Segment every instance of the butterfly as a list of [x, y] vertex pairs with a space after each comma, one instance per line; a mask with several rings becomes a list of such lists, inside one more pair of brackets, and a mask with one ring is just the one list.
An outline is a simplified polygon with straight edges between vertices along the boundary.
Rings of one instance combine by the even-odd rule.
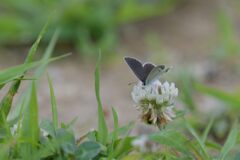
[[147, 85], [153, 83], [155, 81], [160, 79], [161, 75], [169, 71], [170, 68], [169, 68], [164, 65], [157, 65], [157, 66], [151, 63], [146, 63], [142, 64], [140, 61], [135, 58], [129, 57], [125, 57], [124, 59], [133, 72], [140, 81], [145, 85]]

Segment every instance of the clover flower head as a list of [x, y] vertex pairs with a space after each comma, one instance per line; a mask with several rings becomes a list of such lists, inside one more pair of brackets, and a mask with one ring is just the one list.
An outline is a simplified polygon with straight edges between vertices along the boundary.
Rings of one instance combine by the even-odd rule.
[[174, 83], [170, 83], [166, 81], [162, 83], [158, 80], [153, 83], [145, 85], [144, 86], [142, 82], [140, 82], [134, 86], [131, 95], [138, 108], [138, 109], [142, 111], [141, 119], [145, 122], [149, 124], [153, 124], [159, 126], [157, 127], [162, 128], [166, 124], [171, 121], [176, 117], [176, 115], [174, 111], [174, 104], [175, 100], [178, 95], [178, 88], [176, 88]]

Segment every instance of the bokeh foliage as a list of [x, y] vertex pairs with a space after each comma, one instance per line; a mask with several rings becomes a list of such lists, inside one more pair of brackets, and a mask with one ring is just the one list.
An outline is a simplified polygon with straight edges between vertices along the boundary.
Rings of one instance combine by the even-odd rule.
[[44, 40], [47, 43], [50, 39], [56, 27], [60, 27], [62, 31], [58, 41], [64, 46], [73, 46], [78, 50], [80, 54], [88, 56], [96, 56], [100, 48], [104, 54], [111, 55], [115, 53], [118, 39], [118, 28], [121, 26], [126, 24], [144, 20], [153, 17], [168, 13], [179, 3], [175, 0], [151, 0], [153, 1], [146, 0], [140, 1], [142, 0], [100, 0], [51, 0], [52, 1], [44, 0], [24, 0], [20, 1], [10, 0], [2, 0], [0, 5], [1, 9], [0, 20], [0, 45], [11, 45], [28, 44], [32, 42], [38, 33], [42, 24], [45, 22], [50, 13], [53, 15], [53, 21], [50, 27], [50, 32], [46, 36]]

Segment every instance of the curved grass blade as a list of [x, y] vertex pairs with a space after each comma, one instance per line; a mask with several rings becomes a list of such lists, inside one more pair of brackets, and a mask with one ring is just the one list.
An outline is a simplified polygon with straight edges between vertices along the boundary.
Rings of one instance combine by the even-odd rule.
[[[4, 97], [0, 104], [0, 125], [1, 127], [3, 121], [2, 113], [7, 117], [11, 108], [13, 99], [18, 90], [19, 87], [21, 82], [22, 81], [18, 80], [14, 83], [15, 84], [11, 86], [9, 90]], [[44, 62], [40, 61], [37, 61], [39, 62], [35, 62], [26, 64], [20, 66], [20, 69], [26, 71], [29, 69], [41, 64], [42, 63]], [[70, 54], [68, 54], [61, 56], [52, 58], [48, 60], [48, 64], [49, 63], [56, 60], [63, 58], [69, 55]], [[0, 76], [2, 74], [3, 72], [0, 72]], [[16, 68], [13, 69], [16, 70]]]
[[[31, 47], [29, 51], [25, 60], [25, 63], [23, 64], [31, 63], [34, 56], [41, 40], [46, 31], [47, 27], [48, 27], [49, 21], [47, 21], [47, 22], [44, 26], [40, 32], [40, 33], [37, 38], [37, 39]], [[17, 88], [19, 82], [14, 82], [11, 86], [11, 87], [16, 86], [13, 88]], [[1, 83], [1, 82], [0, 80], [1, 85], [0, 83], [0, 90], [5, 84], [6, 83]]]
[[234, 146], [237, 140], [238, 132], [238, 128], [237, 124], [238, 124], [237, 120], [236, 120], [233, 125], [231, 130], [225, 143], [224, 146], [223, 146], [219, 156], [219, 160], [225, 160], [230, 151]]
[[113, 158], [120, 159], [125, 155], [131, 151], [132, 147], [131, 143], [134, 138], [130, 136], [130, 133], [133, 127], [133, 124], [127, 128], [126, 133], [123, 138], [116, 141], [116, 146], [112, 152], [110, 152], [109, 157], [106, 159], [110, 160], [115, 159]]
[[186, 122], [186, 126], [188, 130], [193, 136], [196, 140], [200, 147], [199, 148], [201, 152], [201, 154], [204, 159], [205, 160], [209, 160], [210, 158], [206, 150], [205, 146], [203, 142], [199, 136], [196, 132], [188, 122]]
[[45, 34], [49, 24], [49, 19], [45, 24], [40, 32], [40, 34], [39, 34], [37, 39], [32, 46], [29, 51], [27, 56], [25, 60], [25, 64], [26, 63], [32, 62], [34, 55], [35, 55], [40, 42], [44, 34]]
[[197, 106], [196, 106], [193, 96], [192, 84], [191, 80], [192, 78], [188, 72], [183, 72], [185, 73], [181, 72], [179, 78], [180, 76], [180, 81], [182, 86], [181, 91], [182, 89], [182, 95], [181, 93], [180, 97], [184, 104], [185, 102], [186, 107], [192, 111], [196, 111]]
[[181, 133], [176, 131], [177, 130], [165, 130], [149, 135], [149, 139], [158, 143], [162, 145], [165, 145], [174, 149], [181, 152], [182, 153], [186, 155], [189, 155], [189, 148], [188, 150], [190, 143], [189, 145], [189, 140], [182, 134]]
[[60, 29], [57, 29], [54, 33], [50, 41], [50, 42], [45, 51], [42, 58], [41, 59], [41, 60], [46, 63], [44, 63], [40, 66], [38, 68], [35, 73], [34, 77], [37, 79], [40, 79], [38, 78], [42, 75], [46, 68], [48, 63], [47, 64], [48, 59], [50, 59], [52, 55], [54, 48], [57, 42], [57, 40], [60, 34]]
[[107, 143], [108, 135], [108, 130], [106, 122], [104, 115], [102, 104], [100, 96], [100, 71], [99, 67], [100, 67], [101, 54], [99, 54], [99, 56], [95, 71], [95, 92], [98, 105], [98, 129], [97, 140], [103, 144], [105, 144]]
[[[11, 108], [13, 99], [18, 90], [18, 89], [20, 85], [21, 80], [17, 80], [11, 85], [8, 91], [4, 97], [3, 98], [0, 104], [0, 126], [2, 125], [3, 121], [3, 113], [5, 117], [7, 117]], [[19, 66], [10, 68], [0, 72], [0, 83], [3, 81], [7, 81], [13, 78], [15, 78], [15, 75], [20, 74], [22, 74], [28, 70], [34, 67], [35, 67], [41, 63], [42, 62], [34, 62], [32, 63], [31, 63], [20, 65]]]
[[[20, 65], [16, 66], [0, 71], [0, 85], [2, 85], [6, 83], [11, 81], [16, 80], [16, 82], [15, 83], [16, 85], [17, 81], [21, 81], [22, 77], [23, 79], [22, 74], [28, 70], [33, 68], [41, 64], [43, 62], [41, 61], [36, 61], [38, 62], [34, 62]], [[19, 79], [17, 80], [15, 79]]]
[[[21, 80], [15, 80], [17, 81], [13, 82], [8, 91], [1, 102], [0, 107], [0, 113], [1, 111], [0, 118], [0, 125], [1, 125], [3, 117], [2, 118], [3, 113], [5, 117], [7, 117], [11, 108], [12, 104], [13, 98], [17, 92], [20, 86], [21, 82]], [[24, 64], [28, 64], [31, 63], [34, 56], [41, 40], [46, 31], [48, 24], [48, 22], [47, 22], [42, 29], [37, 39], [32, 46], [29, 51]], [[21, 75], [20, 79], [24, 77], [24, 71], [25, 73], [28, 69], [29, 68], [25, 68], [25, 71], [23, 68], [23, 73], [19, 73], [23, 75]], [[11, 75], [14, 75], [17, 73], [12, 70], [11, 70], [7, 72], [7, 73]], [[0, 80], [0, 85], [3, 85], [0, 87], [3, 87], [7, 81], [1, 83], [2, 81]], [[15, 78], [17, 77], [11, 76], [9, 77], [13, 78]], [[16, 73], [15, 74], [11, 74], [14, 73]], [[2, 79], [1, 75], [0, 76]], [[17, 71], [19, 71], [18, 69]], [[6, 74], [6, 72], [4, 73]]]
[[50, 77], [48, 74], [48, 80], [50, 91], [51, 103], [52, 111], [52, 115], [53, 123], [55, 130], [55, 132], [58, 127], [58, 116], [57, 107], [56, 100], [55, 96], [52, 82]]
[[[109, 151], [110, 153], [113, 152], [115, 143], [118, 138], [118, 127], [119, 129], [118, 122], [119, 124], [118, 120], [118, 116], [116, 111], [112, 106], [112, 112], [114, 123], [114, 128], [112, 132], [112, 134], [111, 132], [108, 137], [111, 141], [111, 146], [109, 147]], [[111, 134], [113, 135], [111, 136], [110, 134]]]
[[[43, 58], [42, 56], [41, 60], [43, 63], [37, 68], [35, 72], [34, 77], [36, 80], [36, 85], [38, 81], [38, 80], [45, 70], [46, 67], [49, 62], [49, 60], [51, 56], [56, 43], [59, 35], [60, 31], [61, 30], [57, 29], [54, 34], [47, 48], [44, 53]], [[26, 99], [27, 103], [29, 100], [31, 90], [31, 86], [29, 86], [27, 91], [22, 96], [18, 101], [18, 104], [22, 104], [23, 99]], [[17, 106], [14, 111], [10, 115], [10, 119], [17, 119], [18, 116], [19, 118], [20, 108], [22, 106], [18, 105]], [[27, 97], [29, 98], [26, 98]]]
[[203, 135], [202, 136], [202, 141], [204, 145], [207, 139], [207, 137], [209, 133], [214, 121], [214, 117], [212, 117], [205, 130], [204, 131]]
[[31, 96], [29, 104], [27, 104], [27, 107], [24, 112], [21, 132], [21, 137], [23, 140], [28, 139], [30, 144], [33, 146], [35, 146], [38, 142], [39, 136], [38, 111], [38, 104], [37, 99], [36, 86], [34, 80], [32, 83], [31, 94]]
[[114, 128], [112, 141], [115, 142], [117, 140], [118, 136], [118, 132], [117, 132], [119, 127], [118, 124], [119, 124], [118, 120], [118, 116], [116, 111], [113, 107], [112, 110], [112, 111], [114, 123]]
[[33, 159], [37, 159], [36, 154], [38, 145], [40, 129], [39, 130], [38, 113], [38, 104], [37, 99], [36, 86], [34, 80], [32, 83], [31, 91], [31, 95], [29, 103], [26, 103], [26, 105], [24, 108], [22, 123], [22, 126], [20, 130], [19, 145], [19, 151], [18, 149], [20, 156], [24, 159], [29, 159], [30, 156], [32, 160]]

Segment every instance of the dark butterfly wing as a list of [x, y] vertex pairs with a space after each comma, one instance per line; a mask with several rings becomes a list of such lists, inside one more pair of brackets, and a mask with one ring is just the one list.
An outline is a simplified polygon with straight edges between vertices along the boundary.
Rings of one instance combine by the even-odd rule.
[[144, 71], [143, 66], [141, 62], [134, 58], [128, 57], [126, 57], [124, 58], [126, 62], [137, 77], [137, 78], [143, 82], [144, 83], [145, 83], [145, 79], [146, 80]]
[[145, 81], [147, 77], [152, 70], [155, 66], [154, 64], [150, 63], [145, 63], [143, 66], [145, 77]]

